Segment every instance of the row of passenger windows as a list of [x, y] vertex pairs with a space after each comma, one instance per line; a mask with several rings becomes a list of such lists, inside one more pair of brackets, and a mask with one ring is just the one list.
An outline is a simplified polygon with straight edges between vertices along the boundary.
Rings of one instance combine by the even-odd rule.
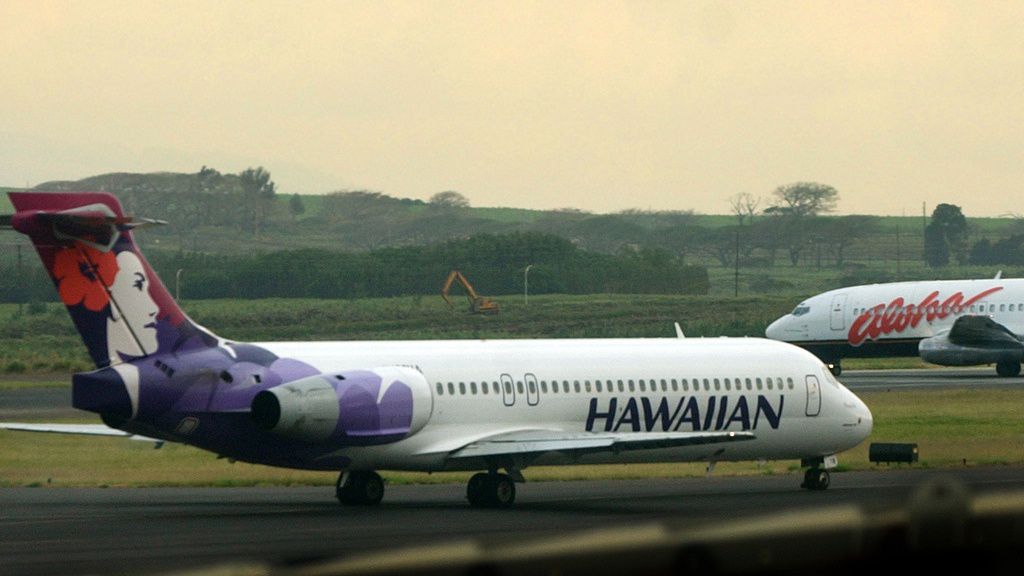
[[[997, 304], [971, 304], [968, 309], [958, 306], [944, 305], [934, 310], [942, 314], [948, 314], [952, 312], [953, 314], [970, 313], [995, 313], [997, 309]], [[890, 314], [896, 311], [902, 311], [908, 314], [913, 314], [917, 308], [914, 304], [902, 307], [887, 307], [880, 313], [885, 314]], [[1012, 312], [1017, 311], [1024, 312], [1024, 303], [1012, 304], [1005, 304], [998, 304], [998, 312]], [[874, 308], [854, 308], [854, 316], [858, 316], [865, 313], [873, 313]], [[927, 313], [927, 308], [921, 312]]]
[[[704, 379], [638, 380], [607, 380], [583, 381], [575, 380], [571, 383], [567, 380], [549, 382], [545, 380], [539, 381], [540, 392], [544, 394], [574, 393], [609, 392], [659, 392], [689, 392], [692, 386], [693, 391], [776, 390], [794, 389], [794, 382], [792, 378], [769, 378]], [[454, 395], [501, 394], [501, 383], [496, 382], [460, 382], [436, 383], [437, 395]], [[525, 383], [521, 380], [514, 382], [517, 394], [524, 394], [528, 386], [530, 393], [536, 393], [538, 382], [530, 379]], [[513, 394], [512, 381], [504, 381], [505, 394]]]

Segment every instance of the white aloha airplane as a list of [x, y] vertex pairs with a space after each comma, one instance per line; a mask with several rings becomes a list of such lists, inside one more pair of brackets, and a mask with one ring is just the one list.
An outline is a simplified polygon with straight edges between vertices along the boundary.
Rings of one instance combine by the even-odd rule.
[[1019, 375], [1024, 354], [1024, 279], [1003, 279], [999, 273], [992, 279], [901, 282], [855, 286], [828, 291], [803, 301], [790, 313], [774, 321], [766, 330], [766, 337], [791, 343], [809, 350], [828, 364], [835, 375], [841, 374], [841, 359], [847, 357], [919, 356], [927, 362], [949, 366], [964, 366], [994, 364], [999, 375], [1007, 376]]
[[452, 341], [237, 343], [217, 337], [185, 316], [145, 261], [134, 242], [132, 229], [153, 222], [124, 216], [114, 196], [97, 193], [12, 193], [11, 227], [31, 237], [98, 368], [72, 377], [73, 406], [99, 414], [105, 425], [2, 424], [3, 428], [47, 432], [122, 435], [189, 444], [235, 460], [306, 469], [340, 471], [335, 494], [343, 504], [377, 504], [385, 488], [376, 470], [481, 471], [469, 480], [466, 497], [473, 506], [511, 506], [524, 469], [532, 465], [703, 461], [711, 468], [717, 461], [799, 459], [807, 467], [803, 487], [826, 489], [836, 454], [862, 442], [872, 430], [872, 415], [862, 401], [836, 380], [814, 355], [788, 344], [753, 338], [686, 339], [677, 328], [679, 338]]

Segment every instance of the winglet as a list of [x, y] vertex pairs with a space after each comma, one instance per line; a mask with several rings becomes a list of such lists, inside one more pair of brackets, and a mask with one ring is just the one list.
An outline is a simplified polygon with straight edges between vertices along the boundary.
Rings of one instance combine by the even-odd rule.
[[999, 270], [996, 274], [994, 278], [996, 280], [997, 280], [1001, 279], [1003, 271], [1001, 270]]
[[685, 336], [679, 323], [675, 321], [674, 325], [677, 338], [681, 339], [685, 338]]

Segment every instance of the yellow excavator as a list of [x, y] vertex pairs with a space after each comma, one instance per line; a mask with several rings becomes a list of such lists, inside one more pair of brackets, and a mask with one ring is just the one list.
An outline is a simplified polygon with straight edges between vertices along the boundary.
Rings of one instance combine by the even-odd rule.
[[449, 306], [454, 309], [454, 305], [448, 293], [453, 285], [457, 280], [465, 290], [470, 303], [469, 308], [470, 313], [479, 314], [495, 314], [499, 313], [499, 306], [494, 300], [478, 295], [472, 286], [462, 273], [457, 270], [452, 270], [448, 275], [441, 291], [441, 295]]

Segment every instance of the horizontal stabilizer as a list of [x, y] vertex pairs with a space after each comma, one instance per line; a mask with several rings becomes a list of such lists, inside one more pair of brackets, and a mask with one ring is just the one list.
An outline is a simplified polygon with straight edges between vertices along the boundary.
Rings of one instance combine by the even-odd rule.
[[0, 429], [16, 431], [63, 434], [118, 437], [126, 437], [132, 440], [152, 442], [163, 444], [162, 440], [132, 434], [100, 424], [51, 424], [45, 423], [41, 424], [23, 423], [0, 423]]

